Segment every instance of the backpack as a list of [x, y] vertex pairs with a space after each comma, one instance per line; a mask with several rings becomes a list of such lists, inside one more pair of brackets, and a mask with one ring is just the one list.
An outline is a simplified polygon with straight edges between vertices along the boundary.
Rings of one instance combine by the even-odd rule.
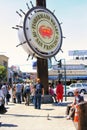
[[30, 93], [30, 87], [28, 86], [26, 86], [24, 92], [26, 93]]

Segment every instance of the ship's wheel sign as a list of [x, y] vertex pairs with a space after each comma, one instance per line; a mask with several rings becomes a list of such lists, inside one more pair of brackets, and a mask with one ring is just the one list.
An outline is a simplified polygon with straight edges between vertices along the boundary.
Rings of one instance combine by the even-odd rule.
[[[20, 23], [20, 28], [18, 30], [19, 40], [20, 38], [21, 43], [25, 43], [22, 45], [25, 50], [28, 54], [33, 55], [36, 57], [46, 58], [50, 58], [54, 56], [58, 53], [61, 48], [62, 42], [62, 32], [61, 27], [59, 22], [55, 16], [51, 11], [46, 8], [42, 7], [38, 6], [40, 7], [33, 7], [30, 9], [28, 11], [25, 15], [24, 18], [21, 19]], [[23, 27], [22, 29], [21, 27], [22, 25]]]

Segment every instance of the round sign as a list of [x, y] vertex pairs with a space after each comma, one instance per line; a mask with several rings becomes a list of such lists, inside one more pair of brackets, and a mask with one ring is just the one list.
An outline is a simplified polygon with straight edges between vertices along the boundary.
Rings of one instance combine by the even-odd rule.
[[24, 20], [24, 24], [23, 26], [25, 38], [27, 42], [30, 47], [34, 52], [35, 53], [40, 57], [44, 58], [48, 58], [54, 56], [56, 54], [57, 54], [61, 47], [62, 43], [62, 31], [59, 23], [57, 19], [51, 11], [45, 8], [41, 7], [35, 7], [31, 9], [30, 9], [25, 16]]

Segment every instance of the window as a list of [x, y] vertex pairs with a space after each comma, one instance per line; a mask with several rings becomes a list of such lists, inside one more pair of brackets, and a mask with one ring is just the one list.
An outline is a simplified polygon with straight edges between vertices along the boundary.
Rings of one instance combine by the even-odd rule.
[[82, 85], [86, 87], [87, 87], [87, 83], [83, 83]]
[[75, 84], [71, 84], [70, 88], [71, 87], [74, 88], [75, 86]]
[[79, 84], [76, 84], [77, 87], [81, 87], [83, 85]]

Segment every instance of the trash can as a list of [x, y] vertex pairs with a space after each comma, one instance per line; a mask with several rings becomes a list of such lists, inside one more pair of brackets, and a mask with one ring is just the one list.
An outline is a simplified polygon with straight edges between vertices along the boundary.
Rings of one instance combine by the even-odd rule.
[[86, 102], [79, 103], [78, 112], [79, 117], [77, 130], [87, 130], [87, 102], [85, 101]]

